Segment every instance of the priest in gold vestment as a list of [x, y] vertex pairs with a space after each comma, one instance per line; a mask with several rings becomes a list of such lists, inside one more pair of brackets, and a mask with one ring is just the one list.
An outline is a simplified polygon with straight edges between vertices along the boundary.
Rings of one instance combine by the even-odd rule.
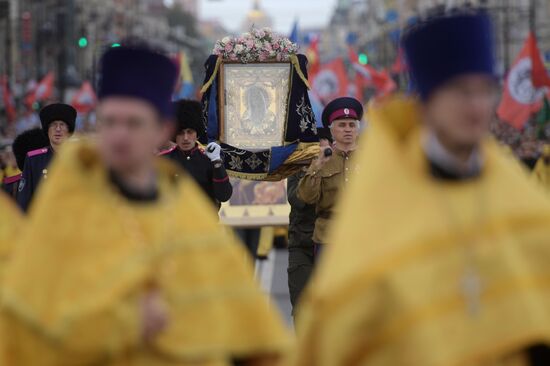
[[285, 352], [288, 342], [286, 330], [281, 320], [255, 282], [251, 266], [236, 240], [217, 223], [217, 216], [206, 198], [190, 177], [168, 162], [152, 154], [172, 134], [170, 97], [176, 80], [176, 68], [168, 57], [141, 47], [125, 46], [108, 50], [102, 59], [102, 74], [99, 95], [97, 140], [70, 143], [61, 151], [31, 211], [28, 228], [18, 244], [6, 273], [2, 295], [0, 365], [62, 366], [66, 365], [151, 366], [271, 365]]
[[491, 22], [485, 13], [470, 9], [432, 17], [407, 30], [402, 41], [418, 98], [397, 96], [374, 103], [369, 109], [369, 135], [356, 155], [359, 169], [342, 198], [341, 212], [329, 237], [334, 245], [327, 249], [300, 311], [301, 319], [298, 350], [290, 359], [289, 365], [328, 366], [445, 366], [550, 365], [550, 203], [542, 191], [537, 190], [523, 169], [487, 135], [496, 102]]

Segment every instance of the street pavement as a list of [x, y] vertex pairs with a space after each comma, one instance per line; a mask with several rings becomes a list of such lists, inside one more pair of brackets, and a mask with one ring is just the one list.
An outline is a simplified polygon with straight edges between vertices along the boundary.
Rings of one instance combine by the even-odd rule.
[[258, 260], [256, 263], [256, 274], [264, 291], [269, 294], [273, 302], [278, 306], [289, 326], [292, 325], [290, 298], [288, 288], [287, 279], [288, 249], [273, 249], [266, 260]]

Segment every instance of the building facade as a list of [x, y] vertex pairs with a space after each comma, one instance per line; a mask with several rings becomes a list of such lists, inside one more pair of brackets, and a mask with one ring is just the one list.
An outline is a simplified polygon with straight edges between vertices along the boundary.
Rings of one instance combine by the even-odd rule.
[[[58, 99], [66, 99], [64, 91], [79, 86], [84, 79], [96, 82], [99, 58], [106, 48], [130, 38], [140, 38], [171, 53], [176, 53], [183, 49], [191, 53], [202, 48], [203, 44], [198, 40], [188, 36], [183, 27], [170, 26], [166, 16], [169, 10], [165, 6], [163, 0], [0, 0], [0, 56], [0, 74], [10, 74], [11, 83], [20, 94], [24, 93], [23, 86], [30, 80], [38, 80], [51, 71], [55, 72], [57, 81]], [[198, 8], [198, 1], [183, 1], [186, 10], [195, 13]], [[1, 11], [4, 2], [9, 2], [11, 6], [9, 12], [12, 18], [6, 18]], [[13, 28], [11, 33], [5, 33], [6, 27]]]
[[418, 19], [425, 16], [436, 7], [445, 7], [449, 8], [467, 5], [479, 6], [488, 9], [494, 19], [498, 58], [498, 70], [500, 74], [504, 75], [523, 45], [530, 29], [534, 29], [538, 39], [540, 48], [550, 63], [550, 1], [546, 0], [339, 0], [333, 14], [329, 28], [325, 33], [327, 41], [325, 49], [329, 57], [342, 53], [342, 45], [352, 44], [358, 51], [366, 53], [373, 64], [378, 67], [390, 67], [397, 55], [400, 36], [404, 27]]

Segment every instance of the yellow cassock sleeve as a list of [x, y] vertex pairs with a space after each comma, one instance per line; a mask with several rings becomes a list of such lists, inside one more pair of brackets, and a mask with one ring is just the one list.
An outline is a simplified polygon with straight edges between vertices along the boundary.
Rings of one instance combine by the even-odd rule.
[[[29, 227], [19, 244], [7, 272], [3, 298], [2, 319], [3, 331], [14, 335], [4, 347], [0, 356], [14, 364], [63, 365], [68, 356], [85, 364], [99, 362], [103, 365], [115, 365], [119, 359], [152, 365], [160, 359], [170, 359], [180, 366], [191, 360], [204, 361], [269, 353], [282, 353], [288, 346], [289, 338], [283, 323], [255, 282], [250, 263], [237, 241], [217, 224], [216, 216], [198, 187], [183, 173], [163, 160], [159, 161], [160, 199], [154, 203], [133, 203], [123, 199], [110, 184], [94, 146], [86, 142], [68, 144], [57, 158], [31, 212]], [[168, 305], [169, 325], [145, 351], [140, 341], [141, 317], [138, 302], [145, 288], [152, 284], [157, 287]]]
[[[333, 366], [361, 365], [378, 366], [418, 366], [490, 365], [517, 360], [512, 357], [529, 345], [550, 342], [550, 204], [547, 197], [537, 190], [516, 161], [501, 151], [493, 141], [487, 141], [482, 148], [485, 159], [484, 171], [478, 179], [460, 183], [439, 181], [431, 177], [421, 146], [419, 115], [414, 101], [399, 97], [385, 102], [379, 109], [371, 110], [369, 134], [356, 157], [360, 169], [344, 193], [329, 241], [338, 245], [327, 247], [299, 312], [298, 352], [292, 355], [288, 365]], [[474, 267], [481, 283], [478, 298], [464, 289], [465, 274], [470, 266]], [[477, 304], [476, 311], [471, 311], [472, 302]]]

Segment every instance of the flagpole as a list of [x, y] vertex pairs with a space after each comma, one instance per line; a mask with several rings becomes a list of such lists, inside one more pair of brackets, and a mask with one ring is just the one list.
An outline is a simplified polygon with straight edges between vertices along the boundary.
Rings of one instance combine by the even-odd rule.
[[529, 11], [529, 27], [535, 36], [536, 38], [536, 0], [530, 0], [529, 5], [530, 6]]

